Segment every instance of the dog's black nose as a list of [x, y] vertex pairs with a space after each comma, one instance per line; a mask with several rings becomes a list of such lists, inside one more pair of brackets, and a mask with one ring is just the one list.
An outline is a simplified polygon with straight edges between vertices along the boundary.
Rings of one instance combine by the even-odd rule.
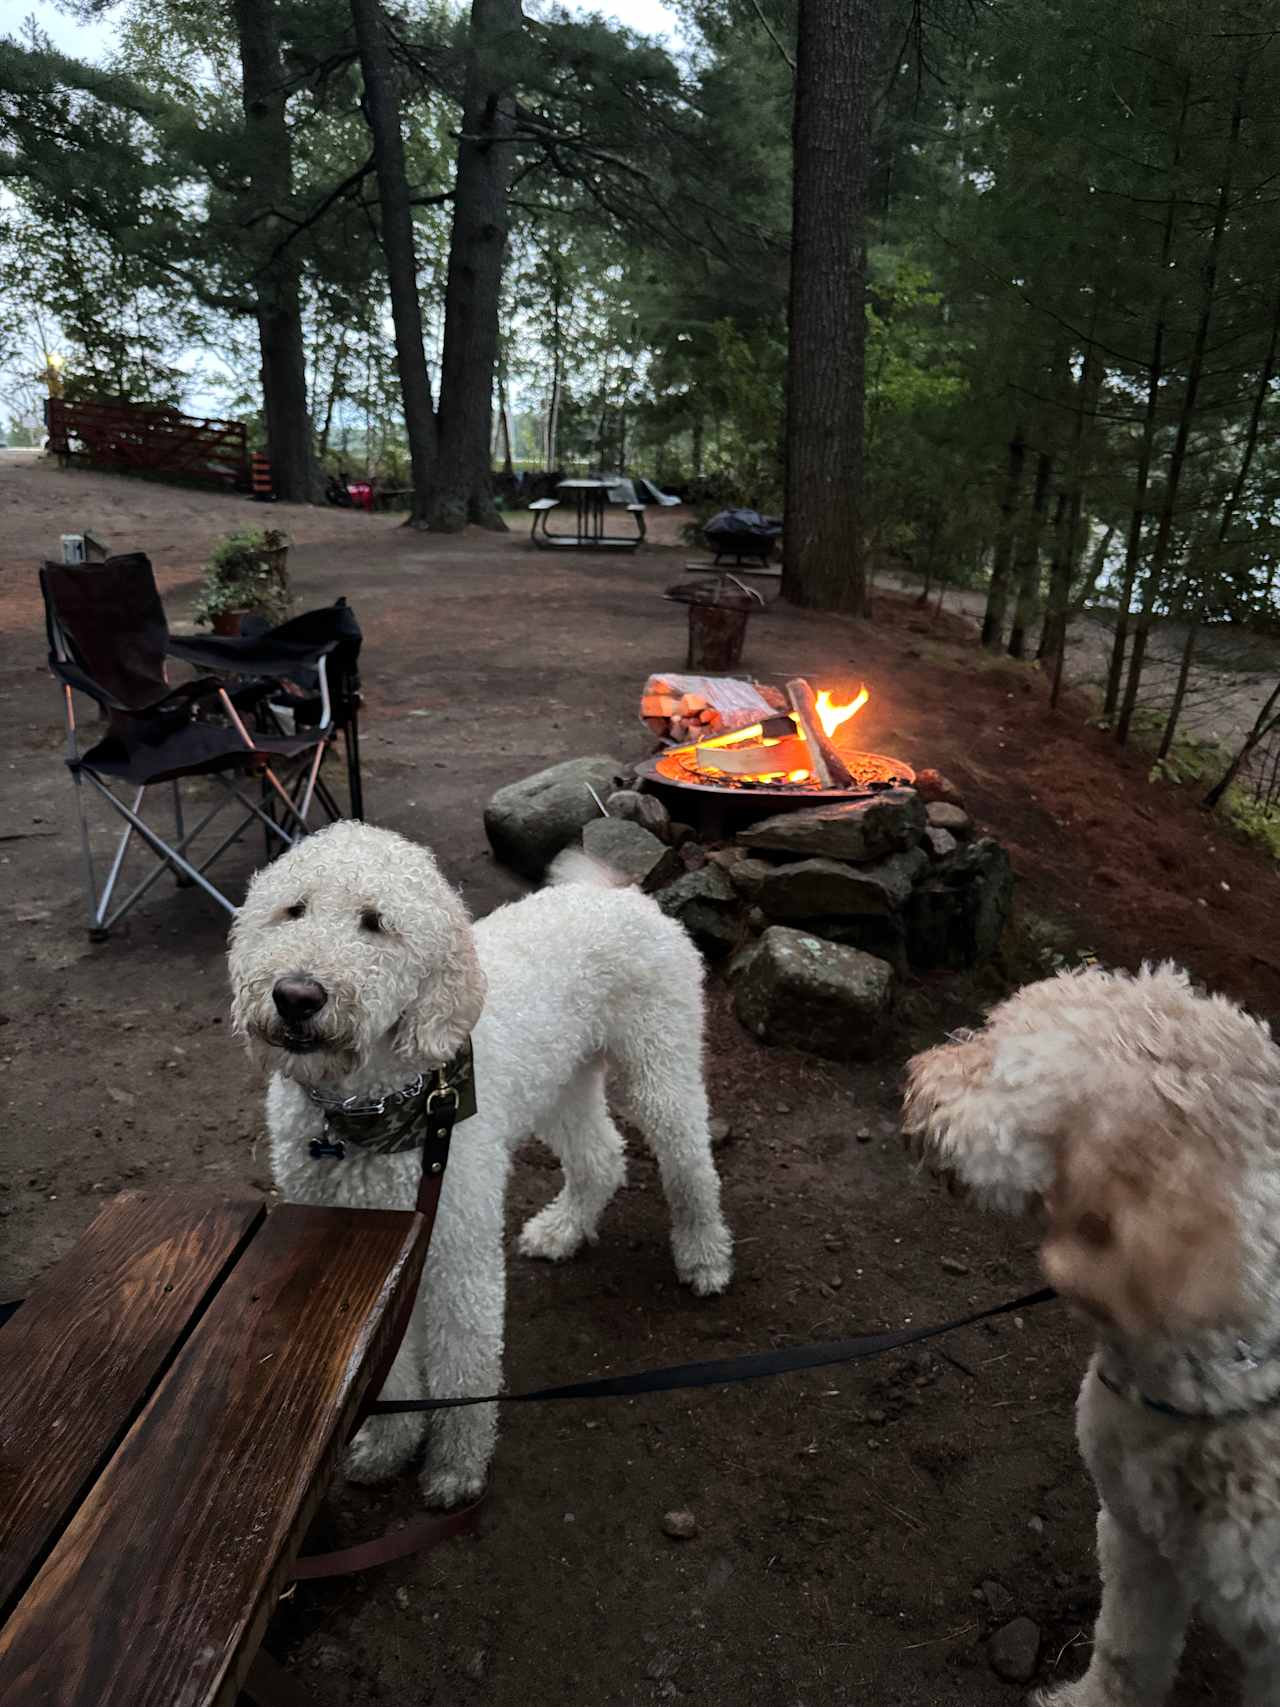
[[300, 1025], [310, 1019], [323, 1008], [327, 1000], [327, 991], [317, 980], [303, 975], [290, 975], [278, 980], [273, 988], [273, 1000], [278, 1012], [287, 1025]]

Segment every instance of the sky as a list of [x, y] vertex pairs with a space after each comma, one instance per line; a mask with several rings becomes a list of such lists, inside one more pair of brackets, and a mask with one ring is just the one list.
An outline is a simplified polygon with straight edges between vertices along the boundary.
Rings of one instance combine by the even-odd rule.
[[[32, 16], [60, 51], [89, 62], [105, 58], [110, 50], [115, 30], [110, 15], [83, 23], [50, 0], [7, 0], [0, 15], [0, 33], [20, 34], [22, 21]], [[563, 0], [572, 13], [601, 12], [645, 34], [668, 40], [674, 48], [684, 41], [676, 14], [661, 0]], [[217, 395], [206, 387], [207, 365], [204, 352], [193, 350], [179, 362], [192, 375], [183, 404], [194, 411], [217, 411]], [[542, 11], [546, 0], [524, 0], [530, 10]]]
[[[32, 16], [62, 51], [90, 60], [102, 58], [109, 48], [113, 32], [110, 17], [83, 24], [61, 10], [50, 0], [9, 0], [5, 28], [13, 32], [18, 19]], [[652, 36], [680, 39], [679, 21], [670, 7], [657, 0], [566, 0], [569, 10], [577, 12], [601, 11], [629, 26]]]

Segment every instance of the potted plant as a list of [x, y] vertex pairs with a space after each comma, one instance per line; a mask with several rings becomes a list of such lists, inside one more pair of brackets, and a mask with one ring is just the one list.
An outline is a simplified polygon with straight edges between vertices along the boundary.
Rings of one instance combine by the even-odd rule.
[[211, 625], [215, 633], [238, 635], [242, 616], [258, 613], [274, 625], [288, 618], [292, 605], [287, 573], [288, 537], [278, 529], [234, 531], [218, 542], [206, 564], [201, 589], [192, 613], [198, 625]]

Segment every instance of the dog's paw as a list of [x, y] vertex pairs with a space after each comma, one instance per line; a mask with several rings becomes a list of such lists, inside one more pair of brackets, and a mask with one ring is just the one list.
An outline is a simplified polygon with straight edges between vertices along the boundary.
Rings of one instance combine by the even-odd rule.
[[705, 1297], [719, 1295], [726, 1291], [732, 1279], [732, 1263], [726, 1258], [723, 1262], [711, 1262], [694, 1265], [690, 1270], [679, 1274], [680, 1281], [689, 1287], [696, 1297]]
[[438, 1465], [424, 1471], [421, 1481], [423, 1496], [428, 1506], [447, 1509], [470, 1503], [479, 1498], [485, 1486], [485, 1474], [466, 1473]]
[[414, 1418], [390, 1418], [375, 1421], [361, 1428], [350, 1445], [344, 1468], [347, 1481], [359, 1485], [375, 1485], [392, 1479], [406, 1468], [414, 1456], [421, 1442], [422, 1428]]
[[722, 1227], [710, 1235], [694, 1238], [673, 1237], [673, 1253], [678, 1279], [700, 1297], [712, 1296], [724, 1292], [730, 1284], [733, 1270], [731, 1240], [727, 1231]]
[[517, 1240], [517, 1250], [525, 1257], [554, 1262], [564, 1261], [574, 1256], [589, 1240], [579, 1221], [561, 1206], [561, 1200], [557, 1198], [527, 1222]]

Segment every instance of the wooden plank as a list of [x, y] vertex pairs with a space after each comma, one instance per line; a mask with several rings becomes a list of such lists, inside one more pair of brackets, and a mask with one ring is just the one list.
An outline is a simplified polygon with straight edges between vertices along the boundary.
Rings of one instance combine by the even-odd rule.
[[69, 1255], [33, 1286], [25, 1303], [0, 1332], [0, 1620], [42, 1563], [88, 1487], [136, 1419], [195, 1318], [264, 1215], [262, 1201], [228, 1194], [124, 1194], [107, 1204]]
[[419, 1279], [427, 1235], [422, 1217], [405, 1212], [313, 1209], [288, 1204], [273, 1211], [223, 1286], [147, 1408], [87, 1498], [0, 1636], [0, 1702], [17, 1707], [231, 1707], [365, 1392], [401, 1328], [396, 1305]]

